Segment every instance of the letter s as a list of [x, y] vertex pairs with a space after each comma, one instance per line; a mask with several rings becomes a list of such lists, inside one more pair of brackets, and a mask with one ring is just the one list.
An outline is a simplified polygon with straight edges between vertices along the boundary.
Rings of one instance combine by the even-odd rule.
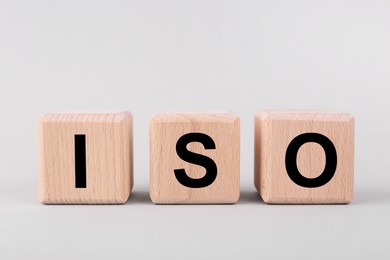
[[206, 187], [212, 184], [215, 180], [217, 176], [217, 167], [214, 161], [209, 157], [188, 151], [186, 147], [188, 143], [194, 142], [198, 142], [202, 143], [205, 149], [216, 149], [215, 143], [211, 137], [207, 135], [202, 133], [197, 133], [195, 132], [186, 134], [180, 137], [176, 144], [176, 151], [179, 157], [185, 161], [194, 164], [202, 166], [206, 169], [206, 173], [203, 178], [196, 179], [190, 178], [186, 173], [184, 169], [175, 169], [174, 171], [176, 179], [183, 185], [190, 188], [201, 188]]

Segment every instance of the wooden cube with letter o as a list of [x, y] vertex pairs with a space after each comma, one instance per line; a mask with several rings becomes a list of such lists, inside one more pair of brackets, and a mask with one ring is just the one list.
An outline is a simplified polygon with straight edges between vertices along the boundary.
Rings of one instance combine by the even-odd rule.
[[345, 203], [351, 202], [353, 194], [354, 148], [354, 119], [350, 114], [342, 113], [310, 111], [262, 111], [255, 114], [255, 185], [261, 196], [266, 203], [296, 204]]
[[240, 151], [240, 120], [236, 115], [230, 112], [167, 112], [154, 114], [150, 122], [150, 197], [155, 204], [214, 204], [235, 203], [239, 199]]

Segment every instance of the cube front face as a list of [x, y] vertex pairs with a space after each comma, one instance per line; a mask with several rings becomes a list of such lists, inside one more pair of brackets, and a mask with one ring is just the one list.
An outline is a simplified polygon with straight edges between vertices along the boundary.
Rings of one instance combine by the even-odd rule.
[[200, 204], [223, 203], [236, 203], [239, 197], [240, 125], [239, 118], [232, 113], [214, 113], [159, 113], [152, 117], [150, 128], [150, 195], [153, 202], [157, 204]]
[[125, 203], [129, 197], [133, 182], [132, 116], [128, 111], [118, 113], [94, 113], [88, 114], [76, 113], [46, 114], [39, 119], [39, 191], [41, 202], [45, 204], [118, 204]]
[[354, 120], [352, 116], [342, 113], [308, 112], [274, 112], [258, 112], [255, 117], [255, 185], [264, 201], [268, 203], [314, 204], [327, 203], [347, 203], [351, 202], [353, 195], [354, 141]]

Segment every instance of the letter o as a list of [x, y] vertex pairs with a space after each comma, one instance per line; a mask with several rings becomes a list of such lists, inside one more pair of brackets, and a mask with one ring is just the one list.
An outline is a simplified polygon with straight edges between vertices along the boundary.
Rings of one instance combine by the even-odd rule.
[[[288, 175], [293, 182], [300, 186], [308, 188], [316, 188], [324, 185], [330, 181], [333, 177], [335, 173], [337, 166], [337, 153], [335, 147], [330, 139], [323, 135], [318, 133], [304, 133], [294, 138], [290, 143], [287, 148], [285, 156], [285, 165]], [[313, 142], [321, 145], [324, 150], [326, 156], [326, 160], [325, 167], [323, 171], [318, 177], [314, 178], [307, 178], [302, 175], [299, 171], [297, 165], [297, 157], [298, 151], [302, 145], [309, 142]]]

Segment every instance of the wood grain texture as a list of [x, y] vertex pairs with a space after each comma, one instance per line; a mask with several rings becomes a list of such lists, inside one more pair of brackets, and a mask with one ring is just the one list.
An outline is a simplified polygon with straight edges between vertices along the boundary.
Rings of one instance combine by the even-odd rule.
[[[350, 114], [315, 111], [260, 111], [255, 114], [255, 134], [254, 183], [261, 196], [266, 203], [287, 204], [325, 204], [348, 203], [352, 201], [353, 195], [354, 149], [354, 119]], [[305, 188], [294, 183], [288, 176], [285, 165], [285, 156], [288, 145], [297, 135], [312, 132], [323, 134], [332, 141], [337, 151], [337, 167], [333, 178], [323, 186], [314, 188]], [[326, 157], [323, 149], [318, 143], [310, 142], [301, 146], [297, 155], [297, 165], [300, 172], [305, 178], [314, 178], [319, 176], [324, 170]]]
[[[41, 202], [45, 204], [121, 204], [127, 201], [133, 186], [133, 147], [132, 114], [127, 112], [105, 113], [61, 113], [45, 114], [38, 119], [39, 175], [39, 197]], [[73, 137], [77, 134], [84, 134], [86, 141], [86, 188], [75, 188], [75, 142]]]
[[[240, 120], [235, 114], [228, 112], [168, 112], [164, 113], [158, 113], [153, 116], [150, 121], [150, 196], [153, 202], [157, 204], [211, 204], [236, 203], [239, 197], [240, 173]], [[212, 159], [217, 164], [217, 176], [215, 180], [211, 185], [201, 188], [189, 188], [179, 183], [174, 174], [174, 170], [183, 168], [189, 177], [196, 179], [202, 178], [205, 174], [206, 170], [202, 166], [189, 163], [180, 159], [176, 151], [176, 144], [179, 138], [184, 135], [193, 132], [198, 132], [206, 134], [212, 138], [216, 146], [216, 149], [205, 150], [202, 144], [197, 142], [192, 142], [187, 145], [187, 149], [195, 153], [204, 155]]]

